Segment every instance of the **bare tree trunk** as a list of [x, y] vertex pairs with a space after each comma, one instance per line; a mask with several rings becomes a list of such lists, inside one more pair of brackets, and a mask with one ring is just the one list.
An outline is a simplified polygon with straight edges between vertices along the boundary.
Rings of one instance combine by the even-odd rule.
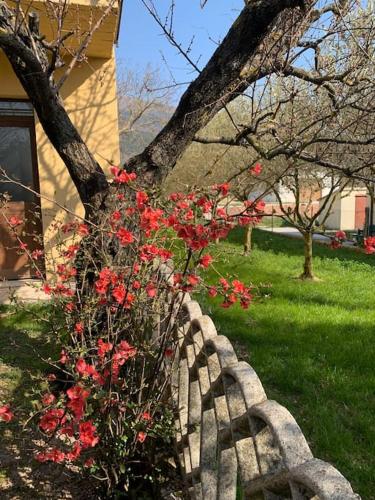
[[301, 234], [303, 234], [304, 246], [304, 261], [303, 272], [300, 276], [301, 279], [314, 279], [313, 268], [313, 240], [311, 232], [305, 232]]
[[244, 255], [246, 256], [250, 254], [252, 249], [252, 238], [253, 226], [250, 224], [245, 227], [244, 250]]
[[369, 217], [369, 224], [368, 222], [369, 229], [368, 234], [369, 232], [369, 236], [373, 236], [372, 231], [372, 227], [374, 224], [374, 207], [375, 199], [374, 186], [372, 185], [367, 187], [369, 188], [368, 189], [370, 197]]

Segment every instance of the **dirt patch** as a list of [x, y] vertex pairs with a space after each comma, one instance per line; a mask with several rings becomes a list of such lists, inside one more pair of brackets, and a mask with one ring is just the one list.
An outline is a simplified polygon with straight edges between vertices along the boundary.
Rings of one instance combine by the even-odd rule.
[[20, 432], [17, 436], [17, 429], [4, 431], [0, 445], [0, 498], [6, 500], [48, 499], [55, 500], [65, 499], [84, 500], [99, 499], [98, 486], [91, 478], [84, 477], [77, 467], [57, 464], [39, 463], [34, 460], [33, 456], [36, 450], [43, 450], [48, 446], [44, 440], [37, 439], [28, 431]]

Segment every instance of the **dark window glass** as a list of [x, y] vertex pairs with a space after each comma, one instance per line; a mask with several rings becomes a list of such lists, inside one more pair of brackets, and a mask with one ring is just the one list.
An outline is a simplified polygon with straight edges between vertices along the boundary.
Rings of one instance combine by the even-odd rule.
[[[9, 177], [28, 187], [33, 188], [33, 170], [30, 131], [29, 127], [9, 127], [0, 125], [0, 166], [6, 173]], [[19, 201], [30, 202], [34, 201], [34, 195], [29, 191], [21, 186], [6, 182], [2, 178], [0, 170], [0, 193], [8, 193], [11, 197], [11, 201]]]

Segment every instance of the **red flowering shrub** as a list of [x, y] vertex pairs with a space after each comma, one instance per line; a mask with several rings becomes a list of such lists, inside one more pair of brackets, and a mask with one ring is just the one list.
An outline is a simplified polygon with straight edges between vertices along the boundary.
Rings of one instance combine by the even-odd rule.
[[[52, 365], [59, 365], [59, 371], [48, 375], [50, 391], [41, 395], [40, 411], [35, 417], [39, 430], [55, 444], [34, 456], [40, 462], [73, 462], [89, 469], [112, 489], [120, 485], [128, 489], [131, 481], [152, 476], [155, 468], [154, 457], [155, 449], [169, 442], [173, 434], [173, 409], [166, 404], [169, 378], [174, 352], [174, 313], [178, 308], [184, 293], [206, 290], [210, 297], [222, 297], [222, 307], [227, 308], [237, 303], [246, 310], [252, 301], [251, 287], [236, 279], [218, 278], [217, 283], [207, 284], [198, 272], [211, 266], [213, 258], [206, 250], [210, 243], [226, 236], [235, 225], [254, 224], [260, 220], [263, 204], [246, 202], [238, 213], [231, 215], [225, 202], [231, 189], [228, 183], [217, 185], [208, 190], [188, 194], [173, 193], [166, 201], [137, 189], [135, 174], [114, 167], [112, 171], [116, 188], [112, 212], [104, 215], [99, 223], [77, 220], [55, 225], [61, 259], [55, 268], [55, 273], [44, 281], [43, 291], [51, 297], [52, 308], [63, 321], [60, 330], [61, 355]], [[12, 416], [8, 406], [0, 409], [0, 419], [8, 421]], [[34, 266], [38, 267], [39, 255], [30, 254], [25, 250]], [[261, 169], [257, 165], [252, 174], [257, 175]]]
[[331, 243], [330, 245], [332, 249], [337, 249], [342, 247], [342, 243], [347, 239], [346, 233], [345, 232], [340, 230], [335, 233], [334, 237], [331, 238]]

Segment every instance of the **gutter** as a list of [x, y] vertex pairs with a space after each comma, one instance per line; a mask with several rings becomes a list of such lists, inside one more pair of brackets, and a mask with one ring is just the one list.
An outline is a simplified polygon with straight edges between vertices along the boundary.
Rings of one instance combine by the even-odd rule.
[[114, 43], [118, 48], [118, 43], [120, 32], [120, 27], [121, 23], [122, 15], [124, 0], [119, 0], [119, 11], [118, 22], [117, 24], [115, 38]]

